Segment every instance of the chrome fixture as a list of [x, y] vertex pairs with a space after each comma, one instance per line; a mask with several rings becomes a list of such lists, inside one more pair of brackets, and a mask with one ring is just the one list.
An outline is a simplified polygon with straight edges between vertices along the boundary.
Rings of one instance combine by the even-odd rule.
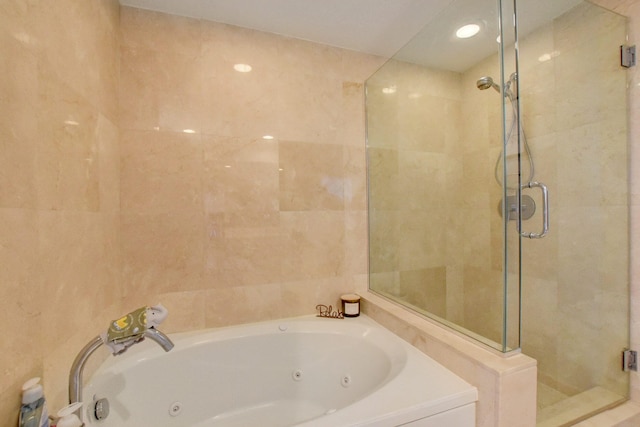
[[91, 406], [92, 410], [92, 414], [97, 421], [106, 419], [110, 411], [110, 407], [108, 399], [102, 398], [103, 399], [98, 399], [93, 402]]
[[[517, 97], [517, 93], [514, 92], [517, 88], [516, 82], [518, 77], [515, 72], [510, 75], [509, 80], [505, 83], [504, 88], [504, 96], [508, 98], [513, 102]], [[476, 81], [477, 88], [481, 90], [485, 90], [491, 88], [495, 89], [499, 93], [502, 91], [499, 85], [495, 83], [491, 76], [484, 76]]]
[[[511, 106], [511, 122], [506, 136], [505, 145], [511, 141], [515, 130], [520, 128], [516, 125], [519, 120], [519, 116], [516, 105], [518, 100], [518, 76], [515, 72], [510, 75], [508, 82], [504, 84], [502, 92], [499, 85], [496, 84], [490, 76], [484, 76], [477, 80], [476, 84], [478, 89], [483, 90], [494, 88], [497, 92], [502, 93], [505, 98], [509, 99]], [[533, 182], [535, 173], [535, 167], [533, 159], [524, 130], [519, 130], [522, 137], [524, 151], [528, 158], [529, 162], [529, 173], [525, 182]], [[494, 176], [499, 185], [503, 184], [499, 173], [500, 163], [504, 155], [501, 151], [496, 161], [494, 169]], [[505, 185], [509, 190], [518, 190], [517, 186], [513, 186]]]
[[[85, 365], [88, 359], [94, 351], [103, 344], [103, 337], [97, 336], [88, 343], [85, 346], [77, 355], [71, 367], [69, 378], [69, 403], [75, 403], [81, 401], [82, 395], [83, 379], [82, 377]], [[148, 328], [144, 331], [143, 338], [148, 338], [155, 342], [162, 347], [165, 352], [170, 351], [174, 346], [173, 342], [162, 332], [154, 328]], [[125, 346], [127, 347], [143, 340], [138, 337], [132, 337], [130, 342]], [[78, 409], [78, 416], [82, 419], [81, 409]]]
[[547, 187], [543, 183], [537, 182], [529, 182], [526, 184], [522, 185], [522, 188], [532, 188], [536, 187], [540, 189], [542, 193], [542, 208], [543, 212], [542, 229], [540, 233], [527, 232], [523, 232], [519, 230], [520, 234], [524, 237], [532, 239], [537, 239], [542, 238], [548, 233], [549, 227], [549, 212], [548, 191]]
[[[521, 236], [532, 239], [542, 238], [548, 233], [549, 227], [549, 215], [548, 192], [547, 188], [544, 184], [534, 181], [535, 166], [524, 130], [521, 130], [517, 124], [519, 121], [519, 116], [517, 108], [518, 96], [518, 74], [514, 72], [510, 76], [508, 81], [504, 84], [502, 88], [497, 84], [493, 80], [490, 76], [484, 76], [477, 80], [476, 85], [478, 89], [485, 90], [490, 88], [494, 89], [508, 99], [511, 105], [512, 117], [511, 124], [505, 140], [505, 148], [511, 139], [516, 128], [522, 137], [523, 147], [529, 161], [529, 175], [526, 183], [514, 188], [505, 183], [504, 184], [507, 189], [515, 190], [518, 195], [510, 196], [507, 197], [507, 207], [505, 211], [504, 201], [500, 201], [499, 208], [501, 213], [506, 212], [507, 219], [516, 219], [509, 214], [514, 213], [520, 213], [520, 219], [525, 220], [531, 218], [535, 211], [535, 204], [530, 196], [522, 195], [521, 191], [526, 188], [539, 188], [542, 192], [542, 199], [543, 221], [541, 233], [525, 232], [518, 230]], [[501, 160], [506, 157], [504, 152], [501, 152], [497, 158], [494, 170], [494, 175], [497, 182], [502, 185], [499, 173]], [[520, 200], [520, 210], [517, 206], [517, 201], [514, 206], [514, 200]]]
[[492, 77], [486, 76], [484, 76], [477, 80], [477, 88], [481, 90], [485, 90], [490, 88], [494, 88], [497, 92], [500, 92], [500, 87], [493, 81]]

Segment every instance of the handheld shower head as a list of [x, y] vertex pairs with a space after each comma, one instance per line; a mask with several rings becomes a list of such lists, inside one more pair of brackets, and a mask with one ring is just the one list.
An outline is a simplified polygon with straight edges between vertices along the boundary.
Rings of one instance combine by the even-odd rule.
[[488, 76], [484, 76], [477, 80], [476, 84], [478, 89], [483, 90], [489, 89], [489, 88], [493, 87], [496, 91], [500, 92], [500, 87], [495, 83], [494, 82], [492, 78]]
[[[488, 76], [484, 76], [477, 80], [476, 84], [478, 89], [483, 90], [493, 87], [498, 93], [502, 92], [500, 86], [494, 82], [492, 78]], [[507, 97], [512, 101], [518, 97], [516, 95], [513, 89], [517, 89], [515, 84], [514, 87], [512, 90], [511, 85], [516, 82], [518, 77], [515, 72], [510, 75], [509, 81], [504, 85], [504, 96]]]

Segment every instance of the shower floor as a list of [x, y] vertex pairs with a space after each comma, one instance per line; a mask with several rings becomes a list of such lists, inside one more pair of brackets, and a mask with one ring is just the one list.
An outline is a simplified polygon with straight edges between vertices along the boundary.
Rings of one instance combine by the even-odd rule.
[[595, 387], [584, 392], [571, 396], [564, 394], [554, 388], [538, 382], [538, 390], [537, 427], [561, 427], [573, 425], [578, 421], [585, 419], [594, 414], [614, 406], [626, 400], [625, 397], [612, 392], [600, 387]]

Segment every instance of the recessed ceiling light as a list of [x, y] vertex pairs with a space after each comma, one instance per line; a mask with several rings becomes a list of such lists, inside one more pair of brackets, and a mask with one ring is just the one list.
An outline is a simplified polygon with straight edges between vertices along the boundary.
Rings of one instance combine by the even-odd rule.
[[252, 69], [251, 65], [240, 63], [234, 65], [234, 69], [239, 72], [246, 73], [250, 72]]
[[183, 133], [191, 134], [195, 134], [196, 132], [195, 130], [191, 129], [185, 129], [184, 128]]
[[461, 27], [456, 31], [456, 36], [463, 39], [472, 37], [476, 35], [480, 30], [480, 26], [476, 24], [469, 24]]
[[266, 135], [262, 136], [262, 139], [267, 140], [273, 140], [274, 138], [274, 136], [270, 135]]

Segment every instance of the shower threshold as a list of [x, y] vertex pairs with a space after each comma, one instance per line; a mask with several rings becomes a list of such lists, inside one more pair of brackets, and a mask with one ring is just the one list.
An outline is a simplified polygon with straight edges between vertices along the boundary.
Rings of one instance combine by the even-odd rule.
[[611, 408], [627, 400], [625, 397], [607, 390], [601, 387], [594, 387], [588, 390], [570, 397], [561, 398], [561, 393], [544, 384], [539, 384], [539, 400], [549, 399], [558, 400], [557, 402], [549, 405], [538, 408], [536, 427], [562, 427], [575, 425], [579, 421], [584, 420], [598, 413]]

